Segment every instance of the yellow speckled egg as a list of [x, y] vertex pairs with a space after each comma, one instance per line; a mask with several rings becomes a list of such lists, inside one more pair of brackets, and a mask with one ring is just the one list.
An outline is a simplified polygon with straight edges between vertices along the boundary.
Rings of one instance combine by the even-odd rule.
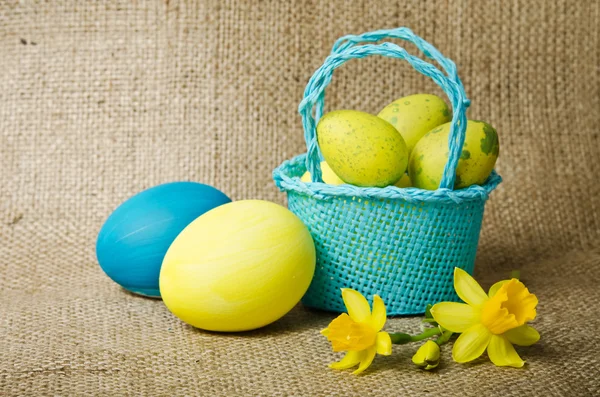
[[[499, 143], [496, 131], [493, 127], [482, 121], [468, 120], [464, 145], [458, 164], [456, 172], [455, 189], [465, 188], [474, 184], [483, 184], [492, 172], [499, 153]], [[423, 189], [436, 190], [439, 186], [449, 153], [448, 144], [451, 123], [447, 123], [430, 131], [420, 140], [412, 151], [409, 163], [409, 173], [413, 186]]]
[[288, 209], [270, 202], [258, 200], [245, 200], [222, 205], [202, 215], [185, 228], [168, 249], [161, 268], [159, 283], [162, 298], [169, 310], [186, 323], [205, 330], [231, 332], [255, 329], [271, 323], [282, 317], [297, 304], [307, 289], [314, 274], [316, 257], [314, 243], [305, 225]]
[[345, 182], [353, 185], [367, 187], [384, 187], [395, 183], [404, 175], [408, 161], [408, 152], [403, 138], [391, 124], [376, 116], [363, 112], [351, 110], [337, 110], [325, 114], [320, 120], [317, 126], [317, 138], [324, 158], [334, 172]]
[[398, 99], [385, 107], [377, 116], [387, 121], [394, 126], [404, 139], [408, 148], [409, 154], [420, 139], [430, 130], [438, 126], [451, 121], [451, 113], [444, 100], [435, 95], [425, 94], [417, 94]]
[[[324, 183], [332, 185], [340, 185], [346, 183], [338, 177], [324, 160], [319, 164], [321, 165], [322, 177]], [[311, 175], [309, 171], [307, 171], [301, 176], [301, 181], [306, 182], [311, 182]]]

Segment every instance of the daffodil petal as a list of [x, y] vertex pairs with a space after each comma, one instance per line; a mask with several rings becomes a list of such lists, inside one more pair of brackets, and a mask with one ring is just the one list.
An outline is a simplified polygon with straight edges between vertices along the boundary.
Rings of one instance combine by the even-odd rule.
[[355, 366], [360, 363], [364, 356], [365, 351], [350, 351], [345, 355], [343, 359], [338, 362], [336, 362], [329, 364], [329, 367], [333, 369], [347, 369]]
[[453, 302], [442, 302], [434, 305], [430, 310], [431, 313], [436, 322], [444, 328], [452, 332], [463, 332], [480, 322], [480, 310], [466, 304]]
[[475, 307], [481, 307], [488, 298], [487, 295], [481, 287], [474, 279], [474, 278], [465, 271], [459, 268], [455, 268], [454, 275], [454, 288], [459, 297], [466, 303]]
[[501, 335], [493, 335], [487, 349], [488, 355], [491, 361], [497, 366], [509, 366], [519, 368], [523, 366], [524, 362], [517, 353], [509, 340]]
[[511, 280], [504, 280], [497, 282], [491, 286], [488, 292], [488, 295], [490, 298], [494, 296], [502, 286], [502, 285]]
[[370, 366], [376, 354], [377, 348], [378, 347], [374, 346], [365, 351], [364, 355], [360, 362], [359, 368], [352, 372], [355, 376], [361, 373]]
[[529, 346], [535, 343], [540, 340], [540, 335], [537, 330], [530, 326], [525, 324], [521, 326], [507, 331], [503, 335], [507, 338], [510, 343], [522, 346]]
[[481, 356], [487, 347], [492, 335], [485, 326], [478, 324], [473, 326], [459, 336], [454, 344], [452, 354], [453, 354], [453, 358], [456, 362], [463, 363], [471, 361]]
[[374, 295], [373, 300], [373, 308], [371, 316], [371, 325], [376, 331], [380, 331], [384, 326], [387, 319], [385, 303], [383, 301], [378, 295]]
[[351, 289], [344, 288], [342, 291], [342, 297], [348, 312], [349, 317], [356, 322], [362, 322], [369, 321], [371, 317], [371, 312], [369, 304], [366, 298], [361, 294], [357, 291]]
[[325, 336], [328, 336], [330, 332], [329, 328], [326, 328], [322, 330], [321, 329], [320, 333]]
[[389, 356], [392, 352], [392, 344], [390, 336], [387, 332], [380, 332], [377, 334], [376, 341], [377, 353], [381, 355]]

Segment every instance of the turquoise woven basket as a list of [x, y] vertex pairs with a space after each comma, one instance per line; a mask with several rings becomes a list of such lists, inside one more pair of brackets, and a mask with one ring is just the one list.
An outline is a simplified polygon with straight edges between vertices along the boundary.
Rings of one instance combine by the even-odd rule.
[[[342, 37], [335, 44], [329, 56], [308, 82], [299, 110], [303, 122], [307, 153], [286, 161], [272, 172], [277, 188], [287, 193], [289, 209], [306, 224], [316, 244], [317, 264], [314, 278], [302, 302], [307, 306], [337, 312], [345, 311], [339, 288], [354, 288], [370, 299], [377, 293], [385, 300], [389, 315], [423, 314], [427, 304], [458, 299], [453, 288], [453, 268], [459, 267], [472, 274], [486, 200], [502, 179], [494, 172], [483, 185], [453, 191], [456, 169], [465, 138], [467, 98], [453, 62], [442, 56], [438, 50], [405, 27]], [[325, 89], [330, 82], [334, 70], [350, 59], [379, 55], [406, 60], [417, 71], [433, 79], [446, 93], [452, 105], [453, 115], [449, 141], [449, 156], [439, 188], [434, 191], [390, 186], [383, 188], [363, 188], [350, 185], [333, 186], [322, 183], [320, 165], [321, 157], [314, 127], [323, 113]], [[393, 43], [370, 44], [387, 38], [402, 39], [413, 43], [427, 58], [435, 60], [443, 69], [407, 53], [405, 49]], [[299, 179], [307, 169], [312, 173], [312, 182], [304, 183]]]

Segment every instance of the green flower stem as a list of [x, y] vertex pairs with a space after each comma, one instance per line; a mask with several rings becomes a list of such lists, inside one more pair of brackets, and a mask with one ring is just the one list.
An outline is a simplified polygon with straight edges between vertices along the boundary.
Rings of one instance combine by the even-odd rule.
[[408, 334], [402, 333], [389, 333], [390, 337], [393, 344], [406, 344], [412, 342], [420, 341], [434, 336], [442, 334], [441, 328], [431, 328], [426, 330], [422, 333], [417, 335], [412, 336]]
[[452, 337], [453, 333], [449, 331], [444, 331], [440, 336], [435, 342], [440, 346], [445, 343]]

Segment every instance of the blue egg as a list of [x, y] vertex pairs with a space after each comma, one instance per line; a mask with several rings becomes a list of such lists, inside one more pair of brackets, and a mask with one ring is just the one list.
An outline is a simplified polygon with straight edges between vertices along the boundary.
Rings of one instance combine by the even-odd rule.
[[163, 259], [170, 245], [185, 227], [207, 211], [231, 201], [224, 193], [210, 186], [192, 182], [175, 182], [156, 186], [141, 192], [121, 204], [108, 218], [101, 229], [96, 244], [97, 259], [101, 267], [110, 278], [129, 291], [142, 295], [153, 297], [160, 297], [159, 286], [159, 274]]

